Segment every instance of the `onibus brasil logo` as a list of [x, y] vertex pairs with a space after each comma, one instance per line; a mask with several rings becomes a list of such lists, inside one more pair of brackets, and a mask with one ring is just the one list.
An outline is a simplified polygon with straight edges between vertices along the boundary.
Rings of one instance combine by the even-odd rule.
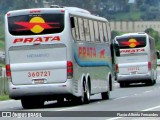
[[29, 30], [33, 32], [34, 33], [40, 33], [46, 29], [60, 28], [58, 27], [54, 26], [56, 27], [51, 26], [51, 24], [58, 25], [60, 24], [56, 22], [45, 22], [45, 20], [41, 17], [34, 17], [28, 22], [15, 22], [15, 24], [19, 25], [24, 27], [25, 28], [17, 29], [15, 30], [18, 31], [22, 31]]

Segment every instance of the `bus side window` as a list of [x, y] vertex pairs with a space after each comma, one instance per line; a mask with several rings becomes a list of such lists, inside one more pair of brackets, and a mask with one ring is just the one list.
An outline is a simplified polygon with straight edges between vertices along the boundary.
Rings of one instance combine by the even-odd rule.
[[81, 41], [85, 41], [85, 36], [84, 29], [84, 25], [83, 18], [78, 18], [78, 23], [79, 29], [80, 39]]
[[74, 39], [77, 39], [76, 34], [76, 30], [74, 22], [74, 17], [71, 16], [70, 19], [70, 23], [71, 27], [72, 35]]
[[104, 36], [104, 42], [108, 42], [108, 37], [107, 32], [106, 23], [103, 23], [103, 28], [104, 34], [103, 32]]
[[70, 17], [71, 24], [71, 28], [74, 28], [75, 27], [74, 18], [72, 17]]
[[84, 29], [85, 37], [86, 41], [90, 42], [91, 41], [90, 38], [90, 34], [89, 23], [87, 22], [90, 22], [86, 19], [84, 19]]
[[94, 27], [93, 20], [89, 20], [89, 24], [90, 32], [91, 42], [94, 42], [95, 40], [95, 36]]
[[95, 41], [98, 42], [100, 41], [99, 30], [98, 24], [97, 21], [94, 21], [94, 25], [95, 35]]
[[102, 22], [98, 22], [99, 30], [99, 37], [101, 42], [105, 42], [104, 41], [103, 29]]
[[[74, 38], [76, 41], [80, 41], [80, 35], [79, 31], [78, 18], [74, 16], [75, 17], [71, 18], [71, 27], [74, 27], [72, 29], [72, 33], [74, 37]], [[72, 20], [73, 20], [73, 21], [72, 22]]]

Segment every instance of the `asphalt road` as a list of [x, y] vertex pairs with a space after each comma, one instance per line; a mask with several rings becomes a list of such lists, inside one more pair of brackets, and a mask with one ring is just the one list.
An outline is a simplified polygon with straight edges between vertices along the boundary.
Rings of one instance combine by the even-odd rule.
[[[101, 98], [100, 94], [95, 95], [91, 97], [91, 100], [89, 104], [83, 105], [72, 105], [72, 104], [68, 102], [64, 102], [63, 104], [58, 104], [58, 103], [54, 101], [50, 102], [46, 102], [44, 107], [39, 109], [30, 109], [24, 110], [21, 105], [21, 102], [18, 100], [0, 101], [0, 111], [15, 111], [22, 112], [22, 113], [26, 111], [29, 112], [37, 112], [46, 111], [41, 113], [43, 117], [43, 113], [46, 117], [47, 115], [52, 116], [46, 119], [51, 119], [53, 120], [53, 116], [57, 116], [59, 117], [54, 117], [54, 119], [63, 120], [75, 120], [75, 117], [79, 120], [83, 119], [88, 120], [110, 120], [133, 119], [135, 120], [135, 116], [136, 120], [142, 119], [146, 120], [147, 119], [151, 120], [149, 119], [155, 120], [153, 119], [159, 119], [156, 117], [137, 117], [140, 114], [136, 115], [135, 115], [135, 112], [136, 111], [140, 112], [149, 111], [149, 114], [154, 113], [155, 113], [154, 116], [159, 115], [160, 117], [160, 68], [158, 68], [158, 73], [157, 82], [158, 83], [153, 86], [147, 86], [144, 84], [135, 84], [131, 85], [128, 87], [124, 88], [120, 88], [118, 83], [115, 83], [115, 89], [110, 94], [110, 99], [108, 100], [101, 100]], [[128, 114], [128, 110], [132, 115], [132, 117], [128, 117], [126, 118], [125, 114]], [[8, 118], [2, 118], [4, 119], [8, 120]], [[71, 115], [68, 118], [67, 115]], [[16, 118], [10, 118], [13, 120]], [[87, 111], [88, 112], [83, 112], [83, 111]], [[45, 119], [47, 118], [43, 118], [41, 119]], [[39, 120], [39, 118], [36, 119]]]

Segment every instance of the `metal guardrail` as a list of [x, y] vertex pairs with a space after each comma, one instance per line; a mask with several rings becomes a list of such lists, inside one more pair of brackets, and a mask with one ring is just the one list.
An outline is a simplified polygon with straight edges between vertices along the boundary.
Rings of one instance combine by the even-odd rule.
[[8, 93], [8, 81], [7, 81], [5, 72], [6, 72], [4, 67], [3, 69], [0, 65], [0, 96], [3, 95], [9, 94]]

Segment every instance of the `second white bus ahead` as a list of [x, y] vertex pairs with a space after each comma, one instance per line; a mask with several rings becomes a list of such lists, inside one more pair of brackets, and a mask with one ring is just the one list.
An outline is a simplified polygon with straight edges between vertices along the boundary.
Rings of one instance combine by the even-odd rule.
[[115, 39], [116, 42], [118, 42], [120, 51], [120, 55], [115, 57], [116, 78], [116, 80], [120, 83], [120, 87], [124, 87], [129, 85], [131, 83], [141, 83], [139, 82], [145, 83], [149, 85], [152, 85], [156, 83], [157, 73], [157, 69], [156, 71], [157, 64], [156, 60], [157, 60], [156, 54], [155, 41], [152, 37], [145, 33], [128, 33], [120, 36], [116, 36]]
[[66, 7], [62, 8], [47, 8], [27, 9], [11, 11], [6, 14], [5, 19], [5, 32], [6, 66], [6, 72], [9, 83], [9, 96], [13, 99], [20, 99], [22, 104], [23, 108], [30, 108], [42, 106], [46, 100], [56, 100], [59, 102], [66, 100], [82, 103], [89, 103], [90, 99], [90, 95], [101, 93], [103, 99], [109, 99], [109, 94], [113, 87], [111, 53], [110, 49], [111, 43], [110, 44], [111, 33], [108, 21], [104, 18], [98, 17], [83, 9], [70, 7]]

